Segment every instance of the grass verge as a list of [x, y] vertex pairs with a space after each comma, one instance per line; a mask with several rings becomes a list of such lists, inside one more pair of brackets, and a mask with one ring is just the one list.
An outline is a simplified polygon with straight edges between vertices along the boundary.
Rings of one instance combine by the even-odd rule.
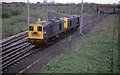
[[[98, 26], [93, 27], [93, 29], [89, 32], [81, 37], [77, 39], [72, 43], [70, 51], [68, 48], [63, 54], [59, 55], [53, 59], [45, 66], [43, 68], [40, 72], [41, 73], [77, 73], [75, 72], [84, 73], [109, 73], [111, 69], [112, 68], [114, 72], [118, 72], [118, 39], [118, 35], [117, 20], [116, 15], [112, 15], [101, 21]], [[113, 55], [113, 64], [111, 64], [111, 63], [112, 53]]]

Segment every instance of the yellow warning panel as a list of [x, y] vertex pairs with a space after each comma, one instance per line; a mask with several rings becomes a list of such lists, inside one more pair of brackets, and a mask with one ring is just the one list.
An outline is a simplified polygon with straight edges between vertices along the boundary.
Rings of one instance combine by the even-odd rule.
[[68, 18], [65, 17], [64, 20], [64, 28], [68, 28]]
[[30, 27], [34, 27], [33, 28], [32, 32], [29, 27], [28, 35], [28, 38], [35, 39], [44, 39], [43, 32], [43, 26], [39, 24], [32, 24], [28, 27], [32, 26]]

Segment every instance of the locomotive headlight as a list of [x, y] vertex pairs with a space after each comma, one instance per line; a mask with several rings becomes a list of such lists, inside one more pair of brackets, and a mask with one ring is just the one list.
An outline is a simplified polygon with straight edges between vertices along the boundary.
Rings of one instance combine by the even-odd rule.
[[46, 32], [43, 33], [46, 34]]
[[37, 32], [32, 32], [32, 35], [37, 34], [39, 33]]

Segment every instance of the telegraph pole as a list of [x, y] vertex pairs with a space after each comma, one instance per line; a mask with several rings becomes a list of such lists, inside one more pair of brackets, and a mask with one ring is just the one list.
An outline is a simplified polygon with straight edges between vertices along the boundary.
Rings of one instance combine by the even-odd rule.
[[82, 0], [81, 5], [81, 14], [80, 25], [80, 29], [79, 27], [80, 31], [79, 34], [82, 35], [83, 35], [82, 31], [83, 21], [83, 0]]
[[99, 17], [100, 13], [99, 8], [97, 12], [98, 18], [98, 24], [100, 19]]
[[27, 15], [28, 19], [28, 27], [29, 25], [29, 19], [30, 21], [29, 12], [29, 0], [27, 0], [28, 12], [28, 17]]

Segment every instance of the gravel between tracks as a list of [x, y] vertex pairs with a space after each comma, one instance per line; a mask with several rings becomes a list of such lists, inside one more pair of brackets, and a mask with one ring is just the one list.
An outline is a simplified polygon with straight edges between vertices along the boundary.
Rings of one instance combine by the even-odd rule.
[[[5, 71], [5, 73], [16, 73], [24, 71], [24, 73], [39, 73], [43, 66], [47, 64], [51, 59], [57, 55], [58, 55], [66, 50], [69, 46], [69, 36], [65, 37], [65, 38], [61, 40], [46, 48], [42, 49], [41, 48], [35, 49], [38, 51], [36, 51], [32, 54], [26, 58], [22, 60], [20, 64], [16, 65], [16, 64]], [[97, 23], [92, 23], [88, 25], [84, 27], [83, 26], [84, 33], [87, 32], [92, 29], [92, 27]], [[80, 35], [78, 34], [79, 32], [79, 30], [75, 32], [76, 33], [71, 34], [72, 40], [72, 42], [74, 42], [76, 38], [80, 38]], [[26, 65], [27, 68], [30, 68], [28, 69], [24, 69]], [[31, 64], [33, 65], [30, 65]]]

